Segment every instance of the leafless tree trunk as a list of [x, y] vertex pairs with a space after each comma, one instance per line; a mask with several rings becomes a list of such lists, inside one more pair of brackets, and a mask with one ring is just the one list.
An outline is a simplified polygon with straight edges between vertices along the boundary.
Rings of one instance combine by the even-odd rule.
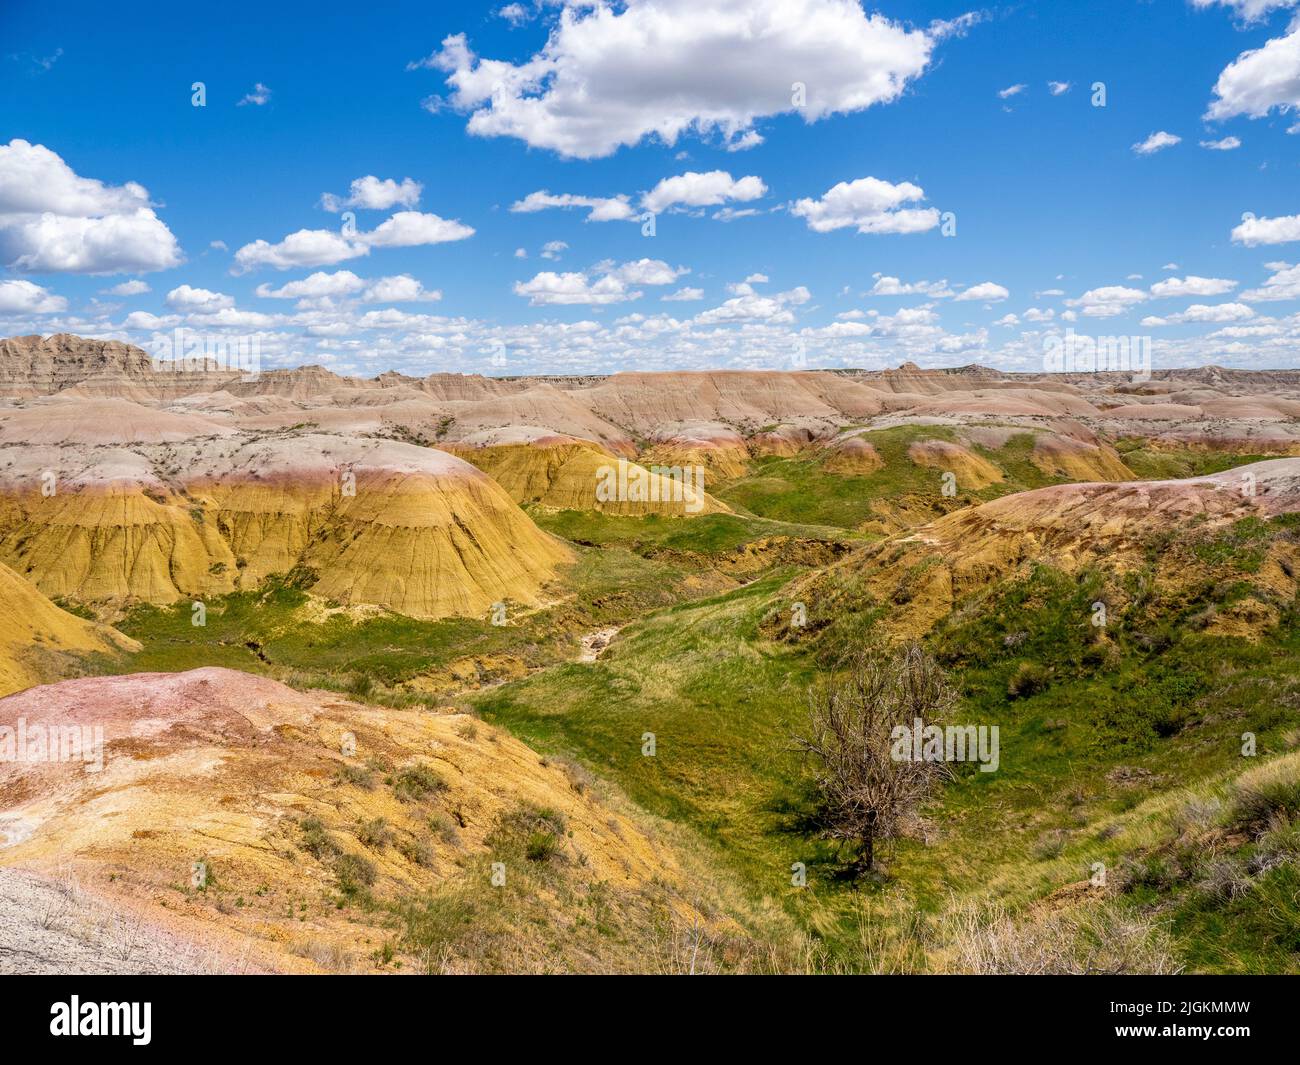
[[950, 775], [946, 762], [895, 756], [897, 728], [913, 729], [943, 722], [957, 698], [940, 666], [918, 645], [912, 644], [893, 651], [874, 648], [857, 652], [810, 691], [807, 731], [794, 737], [794, 746], [812, 766], [818, 799], [818, 813], [823, 836], [856, 847], [854, 874], [859, 877], [875, 869], [880, 845], [906, 834], [919, 818], [919, 809], [939, 781]]

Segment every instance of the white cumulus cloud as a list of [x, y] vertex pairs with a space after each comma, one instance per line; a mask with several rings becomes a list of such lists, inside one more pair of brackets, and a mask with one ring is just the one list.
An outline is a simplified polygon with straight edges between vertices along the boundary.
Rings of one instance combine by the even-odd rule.
[[1293, 265], [1285, 263], [1274, 263], [1268, 265], [1273, 272], [1260, 288], [1252, 289], [1242, 293], [1241, 299], [1248, 301], [1268, 301], [1292, 299], [1300, 299], [1300, 265]]
[[624, 5], [566, 4], [543, 49], [520, 63], [476, 57], [463, 33], [447, 37], [432, 56], [411, 66], [440, 70], [451, 89], [450, 106], [469, 114], [468, 130], [477, 136], [507, 136], [572, 157], [595, 159], [652, 136], [671, 146], [684, 134], [719, 135], [728, 145], [751, 146], [754, 122], [772, 115], [796, 112], [807, 122], [892, 101], [929, 67], [935, 42], [948, 32], [940, 28], [911, 29], [847, 0], [630, 0]]
[[303, 279], [286, 283], [277, 289], [266, 283], [259, 285], [256, 290], [256, 295], [263, 298], [290, 299], [314, 299], [352, 295], [365, 287], [366, 281], [347, 269], [332, 273], [316, 272]]
[[967, 288], [955, 297], [955, 301], [978, 301], [995, 302], [1009, 298], [1010, 293], [1006, 288], [998, 284], [988, 281]]
[[123, 297], [145, 294], [151, 291], [150, 286], [142, 280], [135, 279], [120, 283], [107, 289], [102, 290], [104, 294]]
[[437, 290], [426, 290], [419, 280], [409, 275], [396, 275], [377, 279], [365, 289], [362, 298], [365, 302], [399, 302], [436, 301], [442, 299], [442, 293]]
[[705, 173], [689, 172], [662, 180], [642, 198], [642, 206], [647, 210], [658, 213], [678, 205], [687, 207], [718, 206], [730, 201], [749, 202], [766, 195], [767, 187], [760, 177], [750, 175], [734, 180], [727, 171], [718, 170]]
[[0, 146], [0, 263], [16, 272], [35, 273], [71, 272], [93, 274], [152, 271], [174, 267], [183, 260], [175, 237], [154, 211], [146, 188], [132, 181], [118, 187], [77, 175], [58, 154], [44, 146], [17, 139]]
[[1078, 307], [1083, 315], [1089, 317], [1112, 317], [1124, 313], [1135, 305], [1148, 299], [1147, 293], [1137, 289], [1121, 286], [1105, 286], [1086, 291], [1078, 298], [1065, 301], [1069, 307]]
[[663, 301], [697, 301], [704, 299], [704, 292], [702, 288], [688, 287], [683, 287], [670, 294], [665, 295], [660, 299]]
[[1222, 295], [1236, 287], [1237, 281], [1218, 278], [1207, 278], [1191, 275], [1183, 278], [1170, 278], [1153, 284], [1150, 289], [1151, 295], [1158, 298], [1171, 297], [1200, 297]]
[[43, 287], [25, 280], [0, 280], [0, 313], [39, 314], [59, 313], [67, 309], [67, 301], [64, 297], [53, 294]]
[[235, 303], [234, 298], [226, 294], [184, 284], [169, 291], [165, 297], [165, 301], [169, 307], [180, 312], [197, 313], [213, 313], [220, 310], [234, 307]]
[[939, 212], [933, 208], [905, 208], [904, 204], [924, 199], [924, 190], [918, 186], [907, 182], [896, 184], [869, 176], [849, 182], [839, 182], [819, 199], [801, 198], [791, 208], [791, 213], [806, 220], [809, 227], [820, 234], [847, 227], [855, 227], [859, 233], [916, 233], [935, 228], [939, 223]]
[[375, 210], [388, 210], [396, 206], [412, 208], [418, 203], [423, 187], [420, 183], [408, 177], [399, 182], [393, 179], [379, 179], [372, 174], [352, 180], [348, 196], [342, 197], [327, 192], [321, 196], [321, 205], [325, 210], [335, 213], [348, 208], [355, 208]]
[[392, 215], [371, 232], [356, 231], [349, 235], [329, 230], [300, 230], [273, 244], [261, 239], [242, 246], [235, 254], [236, 272], [241, 273], [264, 266], [282, 269], [324, 266], [367, 255], [372, 247], [411, 247], [463, 240], [474, 234], [474, 229], [455, 220], [442, 219], [439, 215], [414, 211], [402, 211]]
[[1222, 120], [1241, 115], [1258, 119], [1275, 109], [1286, 111], [1300, 107], [1300, 20], [1293, 22], [1286, 36], [1267, 41], [1261, 48], [1245, 51], [1223, 70], [1214, 87], [1215, 97], [1204, 116], [1210, 120]]
[[1300, 215], [1271, 217], [1248, 217], [1231, 231], [1232, 241], [1248, 246], [1268, 245], [1293, 242], [1300, 240]]
[[515, 294], [528, 298], [530, 305], [610, 304], [637, 298], [642, 294], [629, 291], [625, 282], [617, 277], [607, 274], [594, 281], [584, 272], [572, 272], [558, 273], [544, 270], [527, 281], [515, 283], [513, 287]]

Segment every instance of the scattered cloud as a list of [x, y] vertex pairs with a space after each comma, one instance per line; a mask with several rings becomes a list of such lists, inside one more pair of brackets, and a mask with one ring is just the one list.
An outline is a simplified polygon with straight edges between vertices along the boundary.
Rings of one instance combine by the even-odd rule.
[[1249, 246], [1270, 245], [1300, 241], [1300, 215], [1270, 217], [1247, 217], [1231, 231], [1231, 241]]
[[888, 234], [917, 233], [935, 228], [939, 223], [939, 212], [933, 208], [904, 208], [904, 204], [924, 199], [924, 190], [918, 186], [907, 182], [895, 184], [873, 177], [864, 177], [851, 182], [839, 182], [819, 199], [800, 199], [791, 208], [791, 214], [804, 218], [811, 230], [822, 233], [853, 226], [860, 233]]
[[764, 137], [756, 131], [751, 129], [745, 132], [737, 138], [728, 141], [725, 145], [726, 150], [732, 153], [752, 149], [764, 143]]
[[1300, 299], [1300, 266], [1281, 262], [1268, 265], [1273, 272], [1261, 287], [1243, 292], [1241, 298], [1246, 301], [1268, 301]]
[[265, 283], [259, 285], [255, 291], [258, 297], [272, 299], [297, 299], [319, 306], [322, 302], [357, 296], [364, 302], [394, 302], [435, 301], [441, 299], [441, 292], [425, 290], [421, 282], [409, 275], [395, 275], [368, 281], [346, 269], [331, 273], [316, 272], [303, 279], [287, 283], [277, 288]]
[[639, 260], [628, 262], [616, 267], [611, 264], [602, 264], [610, 274], [627, 283], [657, 286], [670, 284], [691, 271], [683, 267], [673, 268], [661, 260], [643, 258]]
[[1048, 87], [1049, 93], [1053, 96], [1059, 96], [1068, 92], [1072, 86], [1072, 82], [1060, 81], [1048, 81]]
[[1002, 99], [1008, 99], [1021, 93], [1027, 89], [1027, 84], [1019, 83], [1007, 87], [999, 91], [997, 95]]
[[269, 102], [272, 92], [268, 87], [258, 81], [252, 90], [241, 99], [236, 106], [244, 106], [249, 105], [258, 106], [262, 106]]
[[303, 229], [289, 235], [275, 244], [259, 239], [244, 245], [235, 252], [235, 272], [243, 273], [264, 266], [282, 270], [298, 267], [311, 267], [329, 265], [368, 254], [368, 247], [354, 237], [347, 238], [332, 230], [307, 230]]
[[545, 271], [525, 282], [517, 282], [514, 286], [514, 293], [527, 297], [532, 305], [559, 304], [607, 304], [637, 299], [643, 294], [631, 286], [659, 286], [671, 284], [690, 270], [684, 267], [674, 268], [662, 260], [644, 258], [619, 264], [611, 262], [598, 263], [591, 270], [560, 273]]
[[1136, 154], [1148, 155], [1179, 144], [1183, 138], [1164, 131], [1152, 132], [1145, 140], [1133, 144], [1132, 149]]
[[146, 294], [151, 291], [150, 286], [142, 280], [136, 279], [120, 283], [107, 289], [101, 290], [103, 294], [124, 297]]
[[510, 211], [514, 213], [532, 213], [553, 208], [566, 209], [575, 207], [588, 209], [587, 221], [633, 221], [637, 216], [626, 195], [611, 197], [593, 197], [569, 194], [553, 194], [546, 190], [538, 190], [511, 205]]
[[955, 296], [955, 301], [974, 301], [997, 302], [1009, 298], [1010, 293], [1006, 288], [998, 284], [986, 281], [972, 286]]
[[869, 294], [876, 296], [899, 296], [922, 295], [938, 298], [948, 298], [954, 294], [946, 281], [922, 281], [911, 283], [902, 283], [899, 278], [876, 273], [874, 284]]
[[155, 213], [146, 188], [132, 181], [118, 187], [77, 175], [58, 154], [44, 146], [16, 138], [7, 145], [0, 145], [0, 264], [19, 273], [73, 273], [102, 274], [157, 271], [179, 265], [183, 260], [175, 237]]
[[153, 331], [172, 328], [182, 322], [183, 318], [178, 315], [159, 316], [147, 311], [135, 311], [128, 314], [123, 322], [123, 328], [129, 330]]
[[[469, 115], [468, 132], [481, 137], [509, 136], [568, 157], [597, 158], [652, 137], [672, 146], [684, 135], [717, 136], [728, 146], [750, 147], [755, 121], [792, 111], [808, 122], [893, 101], [929, 67], [936, 42], [948, 33], [946, 26], [915, 30], [841, 0], [752, 0], [744, 5], [722, 0], [659, 0], [620, 8], [602, 4], [566, 6], [542, 50], [520, 63], [476, 57], [463, 33], [446, 37], [432, 55], [409, 66], [442, 71], [451, 90], [449, 105]], [[802, 95], [790, 87], [805, 85]]]
[[1229, 8], [1245, 23], [1253, 23], [1263, 20], [1276, 10], [1294, 7], [1300, 0], [1191, 0], [1193, 6], [1202, 9], [1218, 6]]
[[474, 229], [455, 220], [444, 219], [435, 214], [405, 211], [395, 213], [370, 232], [355, 231], [346, 235], [330, 230], [300, 230], [273, 244], [261, 239], [242, 246], [235, 254], [235, 273], [242, 273], [265, 266], [277, 269], [324, 266], [367, 255], [372, 248], [425, 246], [466, 239], [474, 234]]
[[1153, 284], [1150, 289], [1151, 295], [1157, 298], [1182, 297], [1201, 297], [1223, 295], [1236, 287], [1238, 283], [1234, 280], [1215, 278], [1207, 278], [1191, 275], [1184, 278], [1170, 278]]
[[768, 190], [761, 178], [751, 175], [734, 180], [727, 171], [718, 170], [705, 173], [689, 172], [662, 180], [642, 197], [641, 204], [647, 210], [657, 213], [676, 207], [693, 207], [718, 206], [730, 201], [749, 202], [764, 196]]
[[750, 291], [735, 296], [717, 307], [703, 312], [695, 318], [696, 322], [703, 325], [748, 322], [765, 322], [773, 324], [788, 324], [794, 322], [794, 315], [790, 308], [807, 302], [812, 297], [806, 287], [798, 286], [796, 288], [773, 296], [762, 296]]
[[380, 278], [369, 285], [362, 294], [362, 301], [367, 302], [408, 302], [441, 300], [443, 294], [437, 290], [425, 290], [422, 283], [416, 278], [404, 274]]
[[16, 53], [8, 55], [9, 60], [21, 63], [30, 63], [28, 70], [29, 75], [35, 75], [48, 72], [64, 54], [64, 50], [60, 47], [48, 56], [39, 56], [28, 53]]
[[1213, 89], [1215, 97], [1205, 115], [1206, 120], [1219, 121], [1242, 115], [1252, 118], [1263, 117], [1275, 109], [1284, 112], [1300, 107], [1300, 20], [1295, 20], [1285, 36], [1269, 40], [1262, 47], [1243, 52], [1222, 71]]
[[67, 309], [67, 301], [64, 297], [53, 294], [43, 287], [26, 280], [0, 280], [0, 313], [33, 314], [61, 313]]
[[593, 282], [585, 272], [558, 273], [547, 271], [539, 273], [528, 281], [515, 283], [513, 290], [516, 295], [527, 297], [531, 305], [610, 304], [638, 298], [642, 293], [629, 291], [625, 282], [611, 275], [603, 276]]
[[226, 294], [184, 284], [170, 290], [165, 297], [166, 304], [174, 310], [184, 313], [200, 313], [209, 314], [236, 306], [234, 298]]
[[1218, 140], [1203, 140], [1199, 142], [1200, 146], [1208, 150], [1225, 151], [1235, 150], [1241, 146], [1241, 140], [1234, 136], [1228, 136]]
[[1253, 309], [1241, 303], [1227, 303], [1216, 305], [1195, 304], [1190, 306], [1184, 311], [1176, 314], [1159, 317], [1147, 317], [1142, 320], [1142, 326], [1159, 326], [1167, 324], [1198, 323], [1223, 323], [1244, 321], [1255, 316]]
[[444, 219], [435, 214], [412, 211], [396, 212], [370, 233], [358, 235], [370, 247], [405, 247], [430, 245], [466, 239], [474, 234], [474, 229], [455, 220]]
[[1085, 317], [1112, 317], [1126, 312], [1135, 305], [1148, 299], [1147, 293], [1137, 289], [1121, 286], [1104, 286], [1087, 291], [1076, 299], [1066, 300], [1067, 306], [1078, 308]]
[[336, 213], [349, 208], [376, 210], [388, 210], [396, 206], [412, 208], [418, 203], [423, 188], [422, 184], [408, 177], [399, 182], [392, 179], [379, 179], [371, 174], [353, 180], [350, 185], [349, 196], [343, 197], [328, 193], [323, 194], [320, 203], [325, 210]]
[[704, 292], [702, 288], [684, 287], [672, 293], [662, 296], [661, 300], [666, 302], [675, 301], [696, 301], [704, 299]]
[[535, 16], [536, 12], [522, 3], [514, 2], [505, 5], [496, 10], [495, 14], [510, 23], [511, 27], [518, 27], [532, 20]]
[[364, 288], [367, 282], [351, 271], [341, 270], [333, 273], [317, 272], [303, 279], [289, 282], [276, 289], [265, 282], [255, 289], [257, 297], [280, 299], [318, 299], [324, 297], [338, 297], [352, 295]]

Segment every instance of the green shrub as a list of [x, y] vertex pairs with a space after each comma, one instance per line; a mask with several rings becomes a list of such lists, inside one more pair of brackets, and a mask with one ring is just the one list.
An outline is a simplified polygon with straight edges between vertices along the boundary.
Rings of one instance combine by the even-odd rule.
[[360, 822], [357, 827], [356, 834], [358, 840], [365, 845], [374, 849], [382, 849], [392, 841], [392, 833], [383, 817], [379, 817], [368, 821]]
[[422, 763], [418, 763], [404, 769], [390, 780], [395, 796], [404, 801], [419, 801], [431, 794], [446, 790], [447, 785], [432, 768]]
[[1026, 697], [1040, 691], [1048, 685], [1049, 671], [1042, 664], [1031, 662], [1021, 662], [1008, 681], [1007, 690], [1009, 698], [1019, 698]]
[[327, 832], [323, 823], [320, 819], [313, 816], [309, 816], [300, 822], [303, 849], [318, 859], [323, 860], [338, 853], [338, 846]]
[[1233, 785], [1230, 803], [1229, 820], [1232, 825], [1245, 830], [1256, 831], [1274, 821], [1293, 821], [1300, 817], [1300, 760], [1292, 755], [1263, 764], [1241, 775]]
[[431, 865], [434, 860], [434, 851], [431, 845], [423, 840], [413, 837], [398, 843], [398, 850], [410, 863], [423, 867]]
[[339, 782], [368, 790], [373, 787], [374, 783], [373, 773], [365, 767], [345, 762], [339, 769], [338, 776]]
[[560, 840], [553, 832], [545, 831], [535, 831], [529, 835], [525, 848], [525, 856], [529, 861], [540, 862], [546, 862], [557, 856], [560, 851]]
[[372, 886], [378, 877], [375, 865], [362, 856], [350, 853], [343, 853], [337, 859], [334, 865], [334, 872], [338, 888], [345, 895], [350, 897], [357, 896], [365, 888]]
[[375, 686], [373, 677], [364, 673], [352, 673], [346, 685], [347, 693], [358, 698], [364, 698], [372, 694]]

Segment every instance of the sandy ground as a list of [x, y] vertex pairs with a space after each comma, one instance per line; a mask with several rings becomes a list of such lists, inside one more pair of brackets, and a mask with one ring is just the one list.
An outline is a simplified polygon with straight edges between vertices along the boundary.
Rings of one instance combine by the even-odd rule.
[[0, 975], [69, 974], [103, 975], [231, 973], [254, 970], [241, 964], [241, 959], [218, 955], [86, 893], [71, 876], [49, 878], [18, 870], [0, 868]]

